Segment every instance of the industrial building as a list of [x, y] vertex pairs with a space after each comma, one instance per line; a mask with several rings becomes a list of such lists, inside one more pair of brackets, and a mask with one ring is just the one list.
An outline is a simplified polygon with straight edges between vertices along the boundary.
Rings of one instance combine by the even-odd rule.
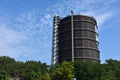
[[60, 63], [65, 60], [68, 61], [72, 61], [74, 62], [75, 60], [90, 61], [88, 60], [95, 62], [100, 62], [100, 53], [98, 47], [99, 44], [98, 39], [98, 35], [97, 30], [98, 28], [97, 23], [94, 17], [85, 15], [79, 15], [81, 14], [75, 15], [71, 10], [71, 15], [67, 16], [63, 18], [59, 18], [61, 17], [55, 15], [54, 17], [53, 24], [53, 32], [52, 49], [52, 64]]

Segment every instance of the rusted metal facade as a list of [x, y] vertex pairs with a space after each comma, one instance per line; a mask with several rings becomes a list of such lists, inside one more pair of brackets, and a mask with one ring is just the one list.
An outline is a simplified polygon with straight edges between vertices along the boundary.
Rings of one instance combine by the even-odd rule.
[[58, 20], [59, 22], [57, 30], [58, 30], [57, 33], [58, 33], [57, 38], [58, 43], [57, 44], [57, 50], [58, 48], [57, 55], [57, 62], [61, 63], [61, 62], [65, 60], [68, 61], [81, 60], [85, 61], [89, 60], [94, 62], [98, 62], [100, 61], [100, 57], [99, 52], [100, 54], [98, 47], [99, 43], [98, 40], [98, 36], [97, 29], [98, 29], [96, 20], [92, 17], [91, 16], [79, 15], [72, 15], [74, 14], [71, 15]]

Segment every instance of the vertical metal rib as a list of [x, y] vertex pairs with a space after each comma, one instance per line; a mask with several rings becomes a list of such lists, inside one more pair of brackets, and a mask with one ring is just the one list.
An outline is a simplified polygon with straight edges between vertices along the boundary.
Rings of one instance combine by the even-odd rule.
[[71, 12], [71, 27], [72, 39], [72, 62], [74, 62], [74, 34], [73, 21], [73, 16], [74, 14], [72, 10]]

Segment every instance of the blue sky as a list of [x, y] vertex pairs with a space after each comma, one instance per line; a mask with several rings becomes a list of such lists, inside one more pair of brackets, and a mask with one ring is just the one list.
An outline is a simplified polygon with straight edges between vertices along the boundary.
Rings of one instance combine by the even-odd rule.
[[120, 19], [119, 15], [120, 11], [120, 1], [118, 0], [68, 0], [0, 0], [0, 56], [9, 56], [21, 61], [32, 60], [34, 60], [44, 62], [48, 64], [51, 64], [51, 60], [52, 38], [53, 17], [54, 15], [58, 15], [62, 17], [69, 15], [71, 10], [73, 10], [75, 14], [81, 14], [90, 15], [95, 17], [98, 23], [99, 30], [98, 31], [99, 35], [99, 39], [100, 45], [99, 45], [101, 61], [103, 64], [104, 60], [105, 60], [110, 58], [120, 60], [120, 25]]

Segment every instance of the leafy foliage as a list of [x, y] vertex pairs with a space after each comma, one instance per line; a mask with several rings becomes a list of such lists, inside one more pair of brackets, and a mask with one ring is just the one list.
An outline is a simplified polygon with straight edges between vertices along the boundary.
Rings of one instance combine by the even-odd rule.
[[52, 75], [52, 80], [59, 80], [57, 79], [62, 80], [72, 80], [74, 76], [72, 73], [73, 73], [73, 64], [72, 63], [64, 62], [61, 64], [62, 65], [53, 70], [51, 77]]
[[5, 56], [1, 56], [0, 59], [0, 80], [9, 80], [11, 76], [12, 77], [16, 78], [18, 77], [23, 79], [24, 80], [73, 80], [73, 78], [76, 78], [78, 80], [120, 80], [120, 61], [116, 60], [111, 60], [113, 59], [106, 60], [106, 63], [102, 64], [98, 63], [94, 63], [89, 61], [84, 62], [82, 61], [75, 61], [74, 63], [70, 62], [68, 62], [64, 61], [62, 64], [58, 64], [53, 66], [49, 66], [46, 64], [39, 61], [28, 61], [24, 62], [16, 61], [12, 58]]
[[6, 80], [10, 80], [6, 78], [15, 77], [20, 77], [21, 78], [22, 76], [23, 80], [41, 80], [41, 75], [46, 73], [47, 71], [48, 73], [47, 65], [44, 63], [39, 62], [41, 61], [27, 61], [24, 63], [25, 62], [16, 61], [12, 58], [4, 56], [0, 57], [0, 80], [3, 80], [1, 79]]
[[41, 80], [51, 80], [51, 78], [49, 74], [50, 73], [46, 73], [42, 75]]

